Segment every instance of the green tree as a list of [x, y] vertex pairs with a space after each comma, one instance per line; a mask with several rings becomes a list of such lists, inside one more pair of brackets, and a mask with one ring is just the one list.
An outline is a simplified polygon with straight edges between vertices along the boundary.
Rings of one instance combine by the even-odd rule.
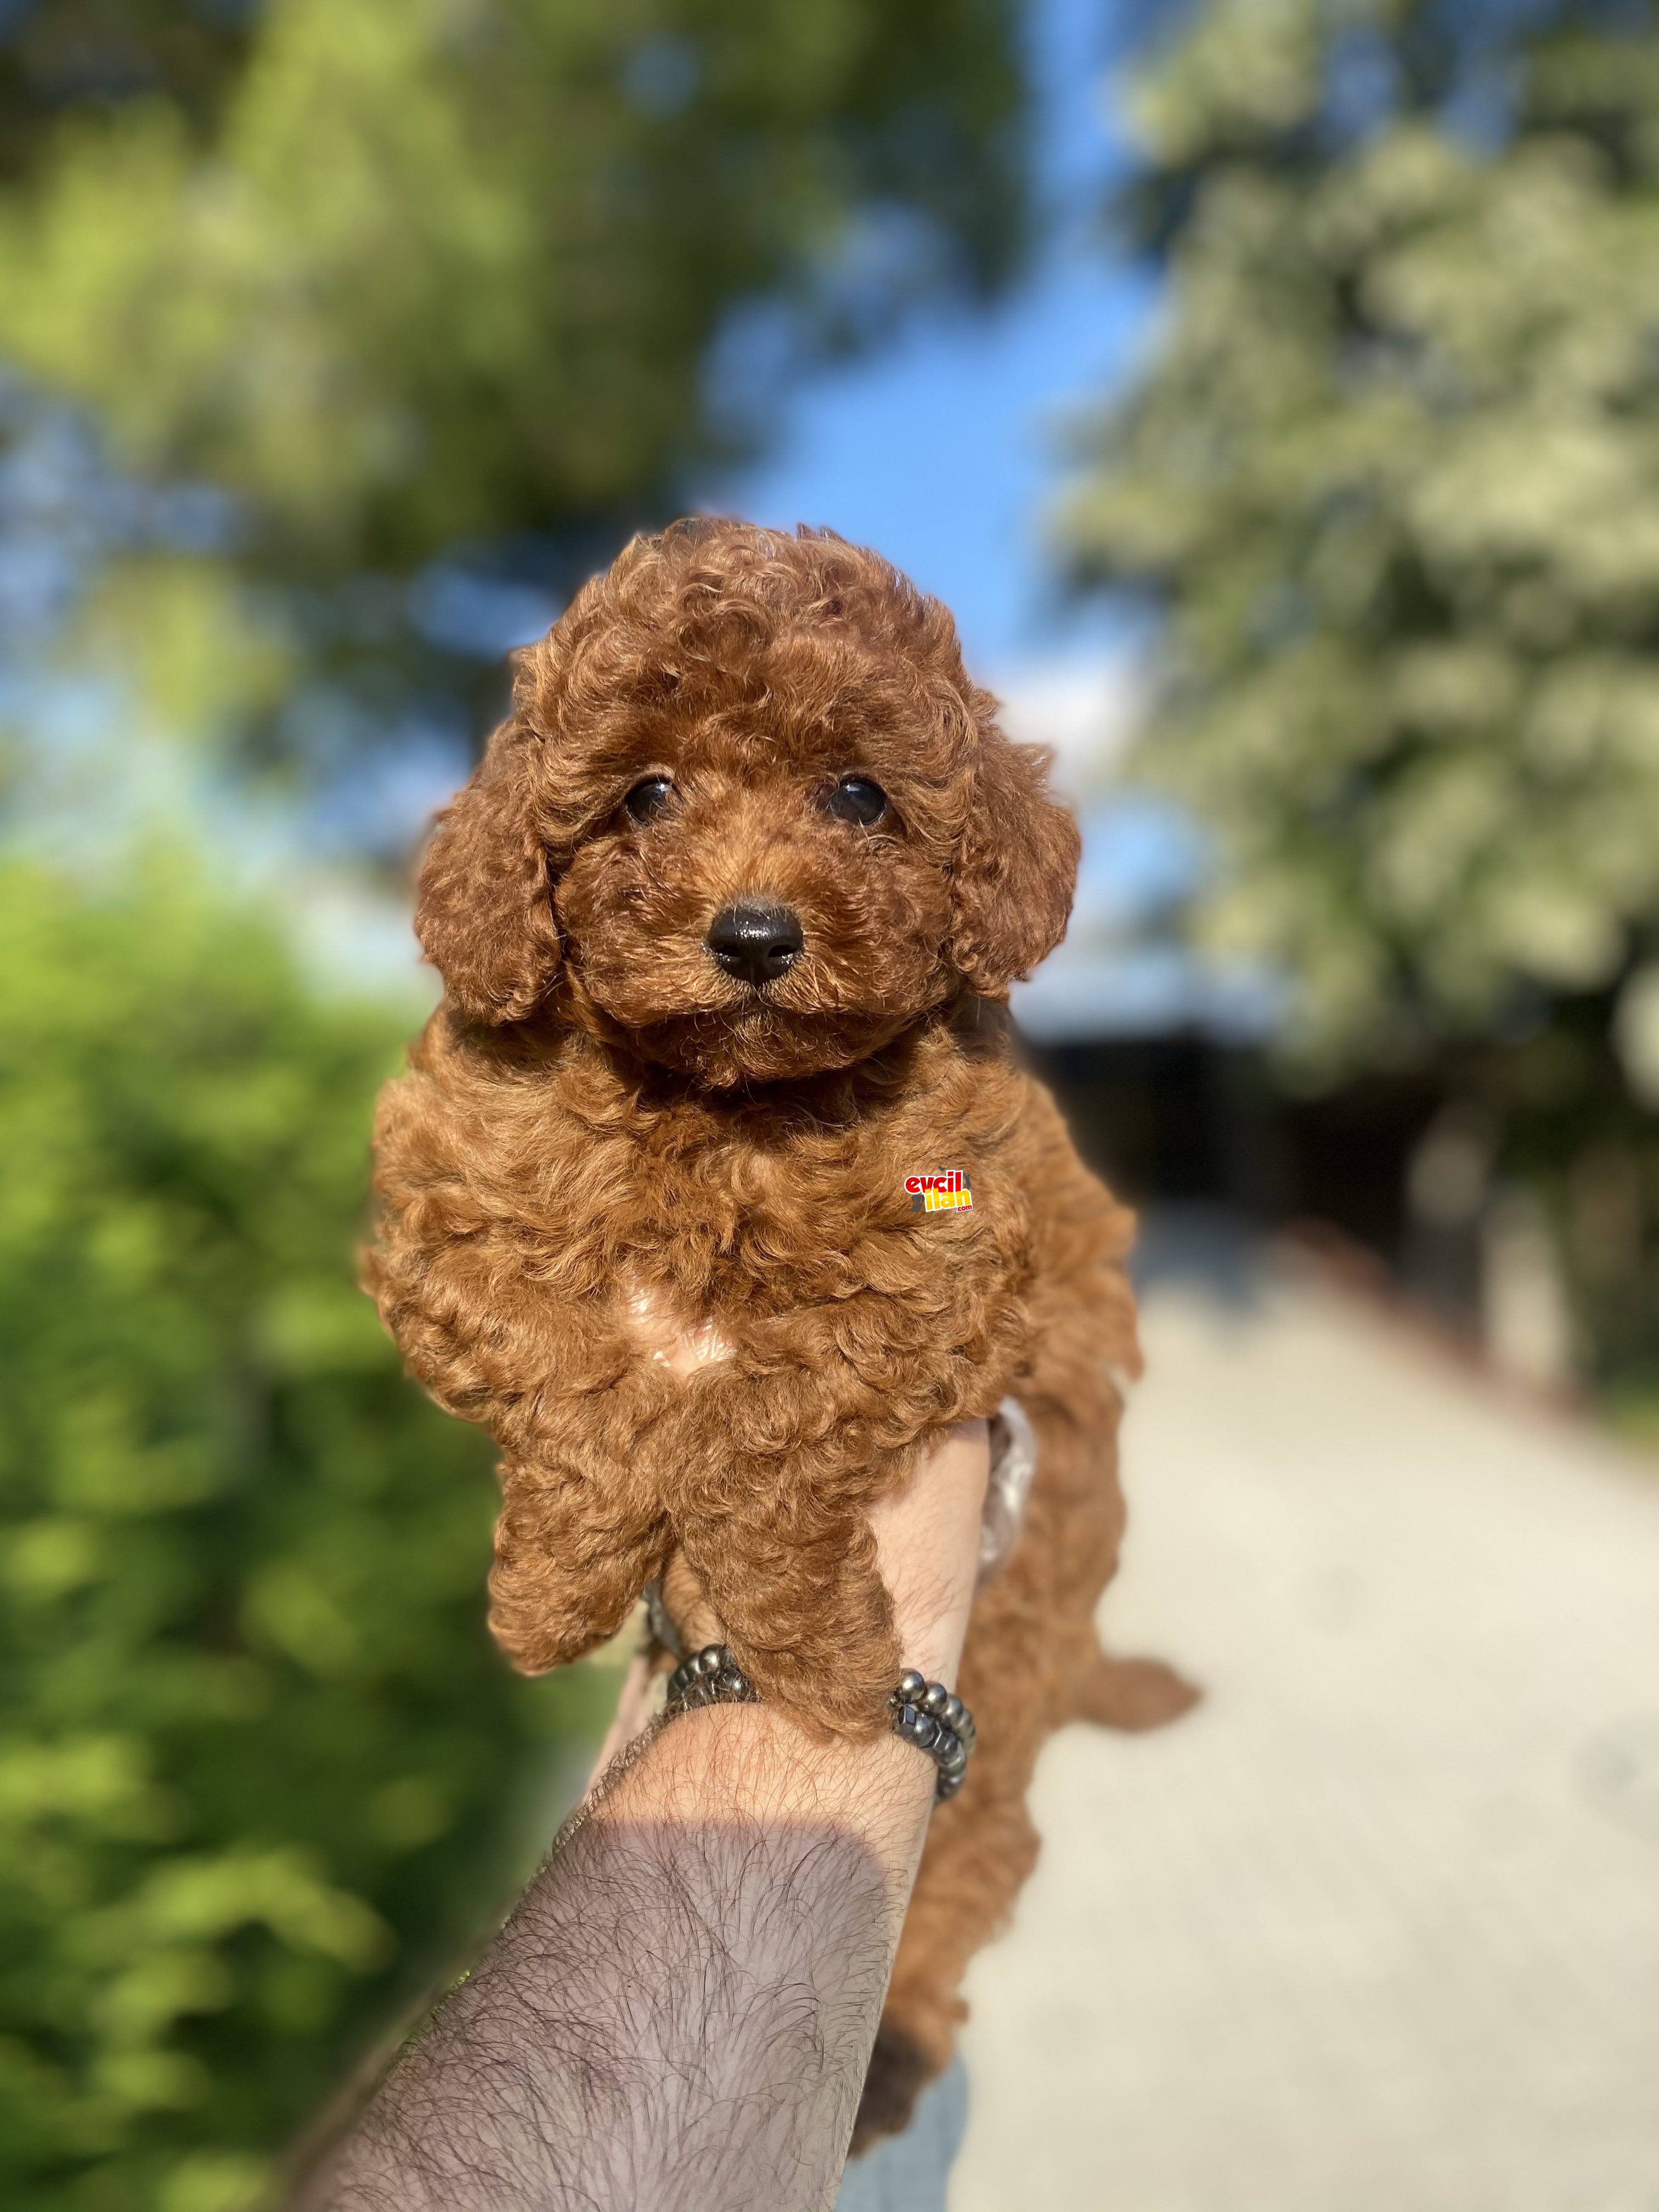
[[273, 2154], [435, 1969], [465, 1954], [547, 1834], [561, 1741], [582, 1743], [602, 1678], [588, 1668], [539, 1686], [514, 1680], [489, 1646], [482, 1621], [493, 1488], [478, 1439], [412, 1392], [353, 1276], [352, 1225], [362, 1215], [372, 1093], [396, 1060], [398, 1023], [383, 1012], [310, 998], [266, 927], [155, 876], [102, 904], [14, 863], [0, 871], [0, 2202], [24, 2212], [225, 2212], [253, 2198]]
[[1285, 1061], [1304, 1081], [1378, 1068], [1430, 1067], [1501, 1117], [1510, 1164], [1549, 1185], [1563, 1202], [1598, 1359], [1615, 1364], [1651, 1356], [1654, 1264], [1628, 1232], [1608, 1233], [1610, 1191], [1656, 1211], [1656, 1151], [1646, 1108], [1659, 1097], [1659, 44], [1648, 5], [1455, 5], [1455, 0], [1209, 0], [1133, 72], [1128, 106], [1145, 161], [1122, 216], [1169, 275], [1167, 322], [1147, 374], [1091, 434], [1060, 529], [1079, 577], [1146, 592], [1164, 610], [1164, 684], [1141, 761], [1215, 825], [1223, 861], [1199, 923], [1210, 945], [1269, 964], [1290, 979]]
[[302, 559], [406, 565], [451, 540], [618, 513], [664, 495], [710, 427], [702, 387], [708, 345], [732, 306], [823, 275], [860, 217], [901, 209], [931, 226], [934, 258], [870, 258], [871, 283], [941, 275], [940, 253], [983, 276], [1006, 258], [1015, 172], [1010, 12], [990, 0], [931, 0], [895, 14], [863, 0], [738, 4], [721, 0], [270, 0], [205, 142], [179, 99], [154, 94], [68, 113], [6, 208], [0, 230], [0, 355], [99, 411], [122, 459], [154, 474], [202, 476], [248, 495], [264, 539]]
[[70, 108], [103, 108], [137, 96], [165, 94], [198, 131], [210, 126], [246, 51], [255, 8], [237, 0], [9, 0], [0, 14], [0, 177], [11, 184], [27, 176], [46, 152], [56, 123]]
[[[915, 300], [983, 289], [1008, 270], [1021, 233], [1021, 98], [1016, 0], [275, 0], [246, 11], [120, 0], [38, 0], [0, 46], [0, 362], [93, 415], [118, 467], [150, 481], [204, 480], [237, 502], [215, 557], [128, 562], [90, 625], [130, 654], [193, 592], [209, 632], [225, 619], [225, 578], [259, 588], [232, 626], [279, 631], [293, 659], [289, 680], [347, 665], [380, 719], [442, 674], [417, 647], [394, 588], [446, 547], [538, 562], [567, 582], [637, 521], [678, 510], [692, 474], [763, 436], [788, 368], [811, 353], [871, 339]], [[329, 604], [327, 586], [366, 574], [381, 582]]]

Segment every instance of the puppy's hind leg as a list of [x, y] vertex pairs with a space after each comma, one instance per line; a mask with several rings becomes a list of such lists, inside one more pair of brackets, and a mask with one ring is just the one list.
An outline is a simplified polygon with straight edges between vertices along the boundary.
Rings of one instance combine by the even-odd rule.
[[567, 1469], [519, 1461], [504, 1462], [501, 1471], [504, 1504], [495, 1529], [495, 1557], [489, 1577], [491, 1631], [520, 1671], [534, 1674], [572, 1661], [617, 1632], [644, 1587], [660, 1572], [672, 1541], [666, 1519], [641, 1504], [630, 1507], [617, 1486], [603, 1486]]

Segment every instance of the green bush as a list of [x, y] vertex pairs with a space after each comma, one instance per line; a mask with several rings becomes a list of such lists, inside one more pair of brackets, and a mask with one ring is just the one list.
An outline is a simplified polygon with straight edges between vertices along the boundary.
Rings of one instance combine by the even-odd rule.
[[220, 2212], [258, 2199], [274, 2155], [440, 1966], [456, 1960], [505, 1901], [592, 1716], [600, 1680], [586, 1671], [541, 1686], [513, 1680], [487, 1644], [482, 1611], [492, 1496], [480, 1437], [441, 1417], [405, 1382], [353, 1276], [374, 1089], [396, 1062], [398, 1024], [384, 1011], [320, 1002], [301, 985], [273, 931], [164, 877], [99, 903], [15, 864], [0, 869], [0, 2200], [13, 2212]]

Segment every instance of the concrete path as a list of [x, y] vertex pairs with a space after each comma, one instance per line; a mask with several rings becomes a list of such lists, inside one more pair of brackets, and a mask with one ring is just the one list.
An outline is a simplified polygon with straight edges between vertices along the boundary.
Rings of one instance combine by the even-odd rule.
[[1045, 1753], [1034, 1802], [1046, 1849], [1009, 1937], [977, 1960], [969, 1984], [970, 2125], [951, 2194], [951, 2212], [1659, 2212], [1659, 1467], [1495, 1393], [1299, 1268], [1190, 1224], [1152, 1245], [1144, 1310], [1150, 1376], [1136, 1394], [1126, 1434], [1132, 1539], [1104, 1619], [1115, 1646], [1167, 1655], [1209, 1686], [1208, 1705], [1174, 1730], [1136, 1741], [1070, 1729]]

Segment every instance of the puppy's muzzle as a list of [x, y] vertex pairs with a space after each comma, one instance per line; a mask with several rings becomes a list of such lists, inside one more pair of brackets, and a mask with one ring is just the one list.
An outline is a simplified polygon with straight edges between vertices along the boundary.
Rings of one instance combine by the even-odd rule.
[[781, 979], [793, 965], [804, 951], [804, 936], [799, 920], [789, 908], [780, 905], [743, 905], [729, 907], [718, 915], [708, 930], [706, 943], [717, 964], [728, 975], [755, 988]]

